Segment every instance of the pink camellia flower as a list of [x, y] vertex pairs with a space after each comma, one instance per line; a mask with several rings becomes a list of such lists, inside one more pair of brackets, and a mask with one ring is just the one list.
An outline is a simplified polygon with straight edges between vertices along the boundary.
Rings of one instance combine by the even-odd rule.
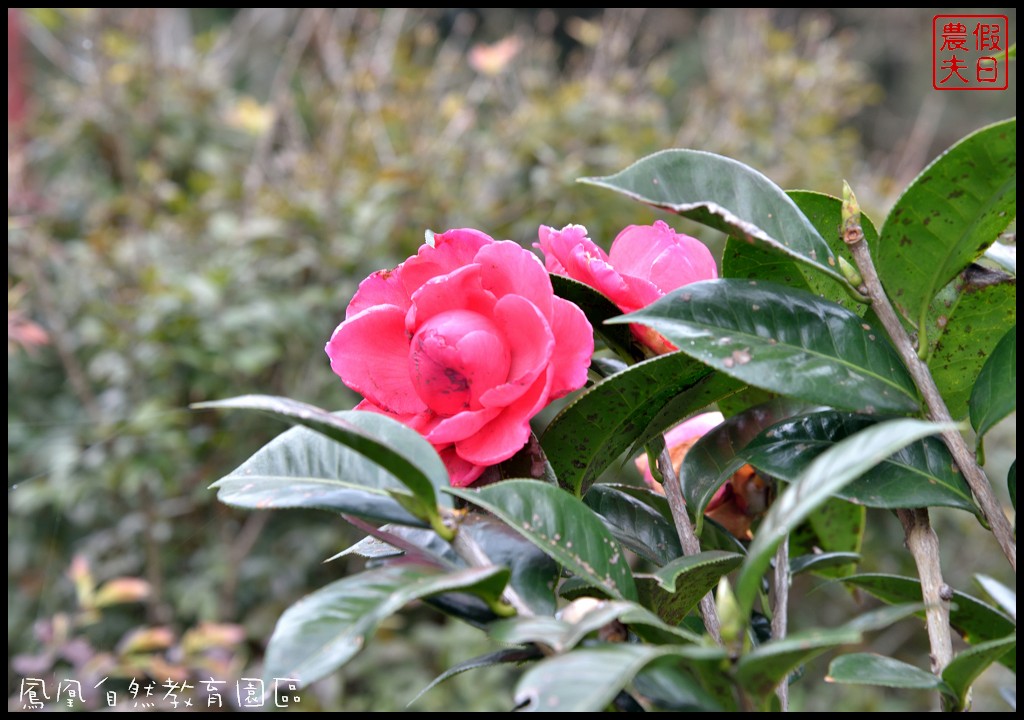
[[[641, 309], [671, 291], [690, 283], [719, 277], [711, 252], [698, 239], [676, 232], [664, 222], [657, 221], [652, 225], [631, 225], [619, 233], [607, 254], [588, 237], [586, 229], [579, 225], [569, 225], [559, 231], [547, 226], [540, 226], [538, 246], [545, 255], [545, 263], [549, 272], [566, 276], [586, 284], [600, 291], [626, 313]], [[638, 340], [658, 354], [672, 351], [677, 349], [658, 333], [641, 325], [630, 325]]]
[[478, 230], [458, 229], [434, 236], [434, 244], [421, 247], [417, 254], [392, 270], [378, 271], [362, 282], [326, 347], [332, 368], [346, 384], [365, 398], [356, 408], [386, 414], [421, 432], [437, 449], [449, 471], [453, 486], [466, 486], [478, 479], [485, 469], [511, 457], [529, 441], [530, 419], [551, 401], [583, 386], [594, 346], [591, 326], [578, 306], [554, 296], [549, 276], [533, 254], [511, 241], [498, 242]]
[[[704, 514], [719, 523], [738, 539], [751, 540], [750, 528], [753, 521], [766, 510], [770, 499], [770, 486], [748, 463], [736, 471], [730, 479], [720, 487], [706, 507]], [[720, 412], [708, 412], [693, 417], [668, 431], [665, 438], [673, 466], [678, 474], [688, 451], [701, 437], [725, 420]], [[653, 478], [647, 455], [642, 455], [635, 460], [635, 464], [649, 487], [660, 494], [664, 494], [662, 486]]]

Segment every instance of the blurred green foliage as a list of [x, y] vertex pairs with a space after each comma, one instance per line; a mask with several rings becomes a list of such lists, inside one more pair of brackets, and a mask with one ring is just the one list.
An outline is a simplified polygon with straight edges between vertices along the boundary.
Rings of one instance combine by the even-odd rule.
[[[593, 19], [523, 14], [486, 18], [424, 10], [70, 10], [36, 9], [20, 16], [28, 57], [28, 122], [9, 129], [9, 658], [38, 650], [42, 641], [33, 626], [73, 607], [76, 593], [64, 574], [76, 553], [87, 557], [98, 578], [144, 577], [152, 591], [138, 608], [109, 614], [82, 630], [96, 648], [109, 647], [136, 626], [169, 626], [178, 637], [202, 621], [243, 623], [255, 657], [283, 607], [344, 569], [319, 563], [346, 544], [349, 532], [332, 517], [306, 512], [241, 514], [218, 504], [207, 487], [282, 428], [271, 421], [189, 412], [189, 403], [254, 392], [280, 394], [343, 409], [356, 400], [330, 372], [322, 348], [362, 276], [401, 261], [421, 243], [424, 230], [470, 226], [529, 245], [539, 224], [583, 223], [604, 246], [627, 223], [650, 221], [654, 213], [574, 184], [578, 176], [607, 174], [663, 147], [682, 145], [725, 153], [762, 169], [781, 185], [836, 192], [842, 176], [857, 182], [860, 196], [884, 198], [885, 174], [870, 166], [851, 119], [882, 96], [862, 63], [852, 60], [856, 37], [834, 33], [824, 16], [779, 27], [767, 12], [727, 12], [659, 17], [640, 10], [610, 10]], [[372, 651], [424, 656], [437, 671], [466, 656], [467, 630], [428, 626]], [[384, 680], [355, 663], [322, 704], [382, 710]], [[502, 708], [508, 700], [468, 692], [459, 707]], [[29, 342], [10, 329], [28, 321], [45, 333], [44, 344]], [[443, 688], [422, 702], [446, 704]], [[19, 674], [9, 661], [9, 688]]]

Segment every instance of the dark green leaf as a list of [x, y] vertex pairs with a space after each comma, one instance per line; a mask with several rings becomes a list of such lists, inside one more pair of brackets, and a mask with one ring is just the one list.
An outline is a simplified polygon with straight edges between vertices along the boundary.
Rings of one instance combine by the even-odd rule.
[[[866, 526], [866, 508], [837, 498], [832, 498], [808, 518], [806, 523], [798, 527], [790, 536], [790, 555], [808, 554], [817, 552], [859, 553]], [[812, 570], [816, 574], [831, 578], [842, 577], [853, 574], [857, 568], [854, 563], [833, 568], [825, 567], [817, 567]]]
[[555, 589], [560, 573], [558, 564], [528, 540], [501, 521], [471, 512], [461, 523], [459, 532], [468, 532], [482, 551], [493, 564], [506, 566], [512, 573], [508, 584], [534, 613], [541, 614], [552, 614], [556, 608]]
[[[1014, 622], [1000, 611], [965, 593], [954, 591], [950, 612], [950, 624], [970, 643], [975, 644], [1004, 637], [1016, 631]], [[882, 574], [862, 574], [842, 579], [842, 581], [863, 589], [872, 595], [887, 603], [921, 602], [922, 598], [919, 580], [913, 578]], [[1000, 661], [1015, 672], [1015, 653], [1008, 653]]]
[[470, 670], [512, 663], [518, 664], [542, 657], [541, 653], [534, 648], [506, 648], [464, 661], [450, 668], [433, 680], [425, 687], [408, 703], [407, 707], [412, 705], [433, 688], [455, 676]]
[[708, 432], [694, 444], [686, 454], [679, 472], [686, 504], [697, 517], [697, 533], [701, 532], [703, 512], [719, 487], [747, 462], [737, 455], [747, 444], [765, 428], [806, 408], [806, 403], [785, 398], [776, 398], [732, 417]]
[[422, 524], [392, 498], [389, 493], [406, 491], [404, 486], [389, 472], [363, 455], [317, 432], [297, 426], [274, 439], [236, 469], [213, 485], [218, 491], [218, 499], [229, 505], [251, 509], [292, 508], [305, 507], [352, 514], [376, 520], [418, 525]]
[[509, 644], [524, 644], [531, 643], [543, 645], [561, 654], [577, 646], [588, 634], [598, 631], [616, 621], [631, 626], [652, 628], [669, 637], [674, 642], [686, 642], [699, 643], [701, 638], [686, 630], [668, 625], [651, 612], [636, 603], [621, 601], [606, 601], [584, 596], [560, 611], [558, 617], [540, 616], [511, 618], [493, 623], [490, 628], [491, 637], [498, 642]]
[[840, 645], [860, 642], [861, 632], [843, 628], [831, 629], [797, 633], [785, 638], [760, 645], [741, 657], [736, 669], [736, 681], [747, 691], [759, 697], [766, 696], [797, 667], [829, 649]]
[[806, 469], [777, 499], [760, 525], [736, 583], [736, 594], [743, 616], [748, 616], [759, 587], [761, 578], [778, 546], [794, 528], [829, 499], [855, 479], [903, 447], [925, 436], [949, 429], [952, 425], [909, 419], [900, 419], [879, 423], [845, 439], [819, 455]]
[[868, 685], [908, 689], [938, 690], [947, 694], [952, 694], [951, 689], [938, 677], [926, 671], [896, 659], [871, 653], [852, 653], [835, 658], [830, 665], [826, 681], [847, 684]]
[[660, 646], [637, 644], [616, 643], [583, 649], [547, 659], [532, 666], [522, 677], [516, 687], [515, 700], [518, 708], [525, 711], [544, 712], [601, 712], [641, 669], [658, 658], [676, 656], [703, 663], [719, 662], [725, 654], [720, 648]]
[[642, 575], [637, 577], [638, 590], [644, 605], [652, 609], [658, 616], [671, 625], [677, 625], [699, 603], [700, 599], [715, 587], [721, 577], [742, 563], [743, 555], [720, 551], [705, 551], [697, 555], [682, 557], [670, 563], [653, 575]]
[[704, 590], [697, 594], [698, 599], [717, 584], [719, 578], [739, 565], [743, 558], [741, 554], [719, 551], [707, 551], [695, 555], [678, 558], [656, 572], [654, 576], [662, 588], [672, 594], [684, 590], [678, 584], [684, 580], [687, 589], [706, 586]]
[[721, 711], [725, 709], [719, 701], [704, 689], [696, 679], [683, 669], [678, 658], [668, 657], [652, 662], [637, 674], [634, 681], [635, 691], [660, 709], [681, 712], [710, 712]]
[[921, 172], [895, 203], [881, 230], [881, 237], [874, 248], [875, 262], [882, 282], [898, 309], [915, 326], [922, 325], [930, 301], [941, 289], [985, 250], [1016, 216], [1016, 120], [1012, 119], [988, 126], [962, 139]]
[[613, 534], [626, 548], [660, 566], [683, 554], [675, 528], [656, 510], [640, 500], [609, 485], [597, 484], [591, 487], [584, 498], [584, 502], [600, 516]]
[[1010, 636], [975, 645], [959, 653], [942, 672], [942, 678], [953, 691], [957, 700], [957, 710], [966, 709], [968, 694], [973, 683], [985, 669], [1008, 653], [1015, 653], [1016, 637], [1015, 633]]
[[[753, 280], [768, 280], [807, 291], [848, 308], [860, 316], [867, 306], [854, 300], [848, 292], [831, 278], [822, 274], [814, 267], [797, 262], [782, 254], [730, 237], [727, 242], [723, 257], [723, 277]], [[811, 222], [830, 247], [836, 261], [842, 256], [852, 264], [851, 256], [840, 236], [842, 200], [825, 194], [807, 191], [787, 191], [788, 195]], [[862, 216], [862, 224], [866, 239], [872, 244], [877, 240], [877, 233], [873, 224], [866, 216]]]
[[803, 572], [813, 571], [817, 572], [823, 569], [845, 567], [860, 561], [860, 555], [856, 553], [842, 552], [833, 552], [798, 556], [790, 561], [790, 572], [793, 576]]
[[816, 403], [863, 412], [914, 413], [919, 407], [915, 385], [882, 331], [875, 330], [853, 312], [808, 293], [768, 282], [721, 279], [691, 284], [672, 293], [641, 310], [611, 322], [633, 322], [651, 326], [686, 353], [724, 373], [749, 384]]
[[631, 362], [645, 359], [645, 352], [634, 339], [628, 327], [605, 324], [605, 320], [621, 315], [622, 311], [609, 299], [597, 290], [583, 283], [560, 275], [550, 274], [554, 294], [575, 304], [584, 312], [594, 329], [596, 335], [605, 342], [607, 346], [619, 356]]
[[[838, 497], [870, 507], [893, 509], [897, 508], [943, 506], [953, 507], [977, 513], [969, 487], [961, 474], [954, 470], [955, 465], [947, 448], [939, 438], [925, 438], [907, 446], [869, 470], [837, 493]], [[761, 471], [781, 480], [791, 481], [798, 477], [818, 455], [844, 439], [878, 423], [876, 417], [831, 411], [824, 411], [785, 420], [768, 429], [740, 451], [740, 457]]]
[[[443, 463], [432, 446], [417, 431], [378, 413], [355, 411], [331, 413], [311, 405], [286, 398], [257, 395], [250, 395], [221, 401], [197, 404], [195, 408], [234, 409], [252, 409], [269, 413], [295, 424], [302, 425], [325, 435], [367, 458], [387, 470], [412, 493], [416, 515], [425, 519], [438, 520], [436, 490], [449, 486], [449, 475]], [[450, 505], [450, 501], [446, 498], [442, 501]]]
[[828, 244], [789, 196], [764, 175], [733, 159], [702, 151], [678, 149], [659, 152], [640, 160], [618, 174], [599, 178], [584, 178], [580, 182], [609, 188], [640, 201], [687, 217], [750, 243], [770, 249], [813, 267], [847, 285], [835, 266], [836, 261]]
[[955, 419], [963, 417], [968, 413], [968, 403], [973, 385], [987, 358], [1004, 335], [1016, 323], [1016, 277], [972, 265], [939, 293], [929, 308], [927, 332], [928, 348], [926, 360], [937, 386]]
[[712, 371], [702, 364], [680, 353], [671, 353], [637, 364], [598, 383], [579, 396], [554, 419], [542, 435], [541, 443], [554, 468], [560, 484], [578, 496], [585, 494], [587, 489], [641, 434], [666, 404], [681, 397], [683, 415], [665, 421], [670, 424], [718, 399], [705, 393], [702, 382]]
[[507, 480], [475, 490], [449, 488], [445, 490], [494, 514], [544, 552], [573, 572], [607, 591], [617, 598], [636, 600], [636, 589], [624, 552], [598, 516], [578, 499], [558, 488], [542, 482], [530, 480]]
[[307, 596], [286, 610], [279, 620], [269, 643], [266, 656], [265, 677], [295, 678], [304, 686], [331, 673], [344, 664], [361, 649], [382, 621], [413, 600], [436, 594], [457, 591], [478, 595], [492, 602], [497, 601], [508, 579], [508, 571], [498, 567], [476, 568], [456, 571], [409, 564], [384, 566], [336, 581]]
[[1015, 410], [1016, 406], [1016, 327], [1014, 326], [999, 342], [986, 361], [978, 377], [971, 394], [969, 405], [971, 422], [978, 436], [979, 445], [983, 436], [998, 422]]

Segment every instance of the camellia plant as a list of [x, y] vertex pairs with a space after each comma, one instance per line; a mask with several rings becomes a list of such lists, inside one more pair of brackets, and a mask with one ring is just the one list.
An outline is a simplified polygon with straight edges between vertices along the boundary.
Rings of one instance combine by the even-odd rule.
[[[283, 613], [266, 649], [265, 676], [308, 684], [335, 672], [358, 653], [385, 619], [417, 599], [479, 628], [495, 641], [496, 651], [454, 666], [434, 682], [480, 667], [505, 664], [519, 668], [514, 706], [539, 711], [787, 709], [789, 687], [809, 659], [831, 650], [830, 682], [932, 690], [945, 709], [966, 709], [974, 680], [993, 662], [1015, 671], [1015, 593], [988, 577], [978, 579], [991, 602], [946, 584], [928, 508], [942, 506], [973, 514], [1016, 572], [1015, 531], [991, 484], [1007, 482], [1015, 513], [1015, 462], [1007, 479], [986, 477], [977, 461], [986, 432], [1015, 410], [1015, 261], [991, 262], [993, 245], [1016, 220], [1016, 124], [1014, 118], [979, 130], [953, 146], [910, 183], [877, 232], [845, 185], [842, 198], [805, 191], [784, 192], [760, 173], [732, 159], [696, 150], [665, 150], [614, 175], [583, 180], [727, 233], [721, 271], [704, 244], [661, 223], [625, 228], [605, 253], [580, 225], [539, 228], [539, 252], [468, 229], [430, 233], [416, 255], [363, 281], [326, 346], [332, 370], [364, 399], [354, 410], [333, 412], [281, 397], [247, 396], [202, 406], [264, 410], [296, 424], [215, 485], [223, 502], [244, 508], [312, 507], [334, 512], [367, 535], [341, 554], [365, 557], [365, 569], [313, 592]], [[880, 605], [838, 625], [787, 632], [787, 618], [813, 598], [789, 596], [792, 577], [801, 573], [854, 588]], [[899, 519], [917, 577], [859, 572], [861, 541], [868, 532], [866, 507], [887, 509]], [[931, 653], [918, 663], [848, 650], [871, 633], [909, 616], [923, 617]], [[634, 459], [647, 485], [604, 482], [622, 459]], [[561, 397], [561, 410], [541, 429], [537, 415]]]

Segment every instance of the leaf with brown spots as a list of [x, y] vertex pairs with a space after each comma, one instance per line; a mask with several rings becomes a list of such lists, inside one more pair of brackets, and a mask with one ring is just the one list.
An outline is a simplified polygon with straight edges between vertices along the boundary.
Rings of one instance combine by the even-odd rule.
[[1016, 119], [1011, 119], [988, 126], [964, 138], [928, 166], [908, 187], [896, 202], [882, 228], [879, 240], [872, 248], [879, 276], [897, 308], [915, 328], [924, 323], [929, 304], [938, 292], [990, 246], [1016, 216]]

